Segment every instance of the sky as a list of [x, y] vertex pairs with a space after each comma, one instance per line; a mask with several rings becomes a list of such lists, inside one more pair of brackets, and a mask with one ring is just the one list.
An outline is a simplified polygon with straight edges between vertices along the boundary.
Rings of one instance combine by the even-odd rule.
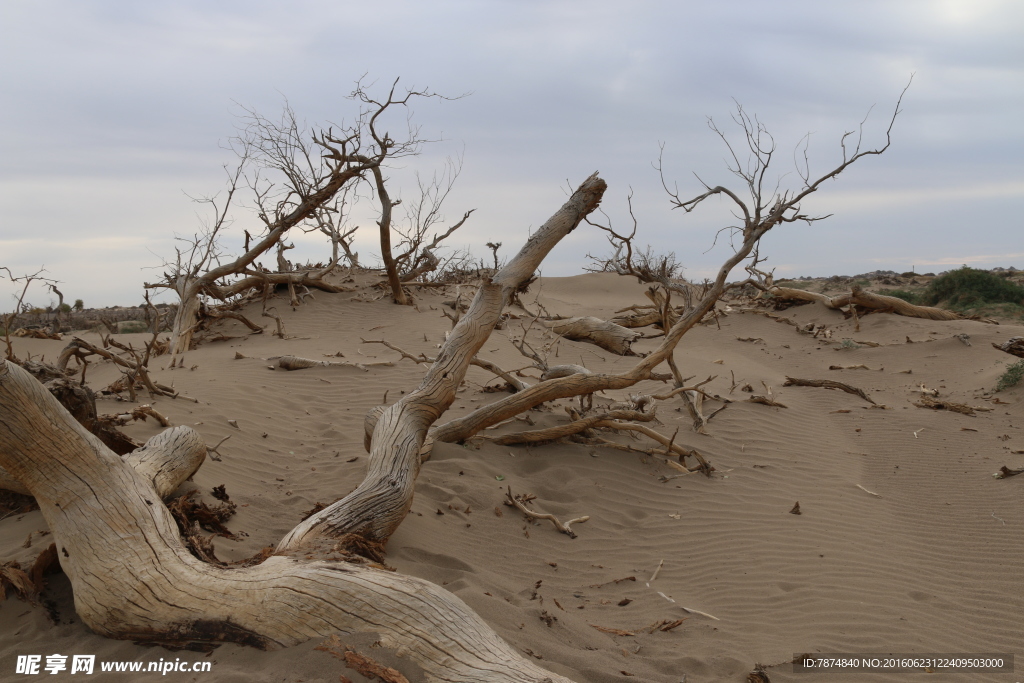
[[[4, 0], [0, 4], [0, 263], [18, 275], [44, 268], [70, 302], [81, 297], [87, 306], [133, 305], [141, 301], [144, 281], [157, 281], [178, 237], [192, 236], [209, 214], [191, 199], [224, 192], [224, 167], [237, 162], [227, 147], [246, 109], [276, 118], [286, 101], [309, 127], [350, 122], [358, 109], [347, 97], [360, 77], [378, 96], [397, 77], [400, 87], [426, 88], [454, 99], [415, 101], [411, 114], [423, 137], [434, 141], [390, 171], [395, 196], [413, 197], [416, 173], [428, 177], [450, 157], [462, 157], [462, 173], [445, 206], [446, 225], [477, 209], [449, 244], [485, 257], [487, 241], [500, 241], [506, 258], [563, 203], [569, 189], [597, 170], [609, 185], [602, 205], [616, 228], [630, 225], [626, 199], [631, 192], [640, 245], [675, 254], [690, 278], [710, 277], [730, 254], [728, 240], [714, 241], [717, 230], [733, 223], [728, 204], [715, 198], [691, 213], [673, 210], [654, 165], [662, 153], [665, 178], [686, 197], [702, 193], [701, 181], [743, 189], [727, 167], [728, 149], [708, 127], [709, 117], [737, 143], [731, 117], [738, 104], [761, 121], [775, 137], [780, 188], [799, 186], [793, 152], [808, 133], [811, 172], [824, 173], [841, 160], [840, 136], [863, 125], [865, 147], [881, 145], [899, 93], [914, 74], [885, 154], [863, 159], [806, 201], [806, 211], [833, 216], [812, 226], [787, 224], [766, 235], [760, 251], [779, 276], [854, 274], [883, 269], [936, 272], [960, 266], [1024, 268], [1024, 3], [1007, 0], [794, 0], [644, 1], [490, 0], [264, 2]], [[559, 245], [543, 265], [543, 275], [575, 275], [610, 248], [601, 231], [584, 224]], [[233, 212], [225, 248], [258, 223], [245, 196]], [[327, 239], [297, 234], [293, 260], [327, 260]], [[365, 263], [380, 258], [371, 217], [364, 216], [355, 246]], [[0, 282], [0, 311], [11, 310], [13, 287]], [[38, 287], [27, 300], [44, 306], [55, 297]], [[401, 115], [392, 122], [397, 134], [407, 126]]]

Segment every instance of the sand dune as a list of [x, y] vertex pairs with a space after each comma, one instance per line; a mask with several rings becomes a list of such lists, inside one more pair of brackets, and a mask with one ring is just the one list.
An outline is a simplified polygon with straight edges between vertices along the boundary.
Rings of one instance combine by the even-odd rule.
[[[717, 376], [707, 389], [735, 400], [709, 423], [707, 435], [695, 434], [679, 400], [660, 403], [656, 428], [701, 451], [716, 469], [710, 478], [695, 474], [661, 482], [658, 476], [676, 474], [657, 457], [566, 443], [532, 447], [438, 444], [419, 476], [412, 512], [388, 543], [388, 562], [399, 571], [437, 582], [463, 599], [516, 648], [538, 656], [541, 665], [582, 682], [645, 681], [657, 683], [740, 681], [760, 662], [774, 682], [834, 680], [835, 674], [793, 673], [790, 659], [803, 652], [1024, 653], [1024, 495], [1024, 476], [999, 481], [991, 476], [1001, 465], [1024, 465], [1024, 387], [989, 394], [1010, 357], [990, 345], [1024, 333], [1024, 326], [967, 321], [939, 322], [878, 314], [862, 317], [859, 332], [837, 312], [813, 303], [773, 314], [797, 325], [734, 309], [715, 324], [699, 326], [685, 337], [675, 356], [684, 375]], [[364, 476], [363, 418], [368, 409], [418, 385], [424, 368], [361, 339], [384, 339], [413, 353], [435, 353], [451, 323], [437, 310], [449, 295], [426, 290], [414, 309], [355, 294], [322, 294], [296, 310], [278, 304], [290, 338], [251, 334], [232, 320], [223, 329], [236, 340], [207, 344], [188, 354], [185, 369], [155, 371], [155, 378], [200, 402], [160, 398], [153, 404], [175, 424], [192, 425], [211, 444], [229, 435], [220, 462], [206, 462], [192, 483], [209, 500], [211, 487], [223, 484], [239, 511], [227, 524], [242, 540], [216, 539], [216, 554], [225, 561], [243, 559], [276, 542], [317, 502], [329, 503], [354, 488]], [[45, 611], [8, 598], [0, 607], [0, 668], [11, 681], [16, 654], [96, 654], [100, 660], [205, 660], [204, 653], [177, 653], [98, 637], [79, 623], [67, 579], [52, 576], [48, 594], [59, 617], [52, 625]], [[210, 654], [211, 673], [170, 675], [174, 680], [235, 681], [366, 680], [311, 644], [268, 653], [227, 645]], [[615, 309], [644, 302], [642, 285], [607, 273], [543, 279], [530, 292], [552, 313], [610, 318]], [[0, 561], [30, 562], [48, 543], [39, 511], [0, 521]], [[536, 495], [535, 507], [565, 519], [589, 514], [574, 540], [501, 504], [506, 488]], [[634, 362], [586, 344], [561, 340], [557, 360], [603, 369], [625, 369]], [[396, 361], [391, 367], [321, 367], [286, 373], [268, 358], [288, 354], [317, 359], [340, 353], [347, 362]], [[479, 355], [508, 369], [527, 365], [508, 340], [519, 326], [514, 321], [485, 344]], [[449, 414], [461, 415], [501, 395], [480, 391], [492, 375], [474, 367]], [[916, 407], [921, 383], [951, 401], [987, 408], [974, 416]], [[372, 633], [342, 638], [418, 681], [415, 665], [373, 645]], [[876, 405], [844, 392], [784, 385], [787, 376], [841, 381], [864, 390]], [[19, 339], [17, 351], [55, 358], [65, 342]], [[564, 423], [566, 400], [530, 413], [538, 427]], [[1020, 674], [934, 674], [936, 681], [1014, 681]], [[764, 394], [763, 381], [787, 409], [746, 402], [745, 383]], [[118, 376], [110, 365], [92, 365], [86, 379], [99, 388]], [[831, 344], [796, 331], [813, 322], [833, 330]], [[161, 429], [151, 421], [125, 428], [135, 438], [146, 439]], [[904, 681], [918, 674], [878, 673], [871, 681]], [[845, 338], [879, 344], [846, 349], [837, 342]], [[681, 619], [682, 624], [666, 632], [645, 628]], [[115, 412], [124, 405], [101, 399], [100, 412]], [[525, 426], [517, 422], [486, 433], [499, 435]], [[598, 403], [623, 399], [624, 391], [596, 397]], [[656, 392], [665, 385], [645, 381], [637, 389]], [[633, 349], [649, 350], [657, 341], [639, 340]], [[971, 347], [953, 337], [969, 334]]]

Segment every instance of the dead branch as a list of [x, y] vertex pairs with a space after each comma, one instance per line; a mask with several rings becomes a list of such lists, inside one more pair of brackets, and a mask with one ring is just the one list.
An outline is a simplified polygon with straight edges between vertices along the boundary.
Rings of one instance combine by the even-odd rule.
[[765, 387], [766, 395], [753, 395], [747, 399], [748, 402], [752, 402], [774, 407], [787, 408], [789, 407], [781, 403], [776, 400], [772, 388], [762, 381], [762, 385]]
[[557, 530], [573, 539], [577, 538], [577, 534], [571, 530], [571, 525], [585, 522], [589, 520], [589, 516], [584, 516], [572, 519], [565, 523], [561, 523], [554, 515], [546, 513], [538, 513], [529, 509], [526, 505], [529, 501], [534, 500], [533, 496], [522, 494], [513, 496], [509, 486], [506, 496], [505, 504], [516, 508], [529, 517], [533, 519], [539, 519], [551, 521]]
[[344, 361], [322, 361], [288, 355], [282, 356], [278, 359], [278, 366], [286, 370], [296, 370], [314, 367], [354, 367], [368, 373], [370, 367], [378, 367], [382, 366], [391, 367], [395, 364], [390, 361], [383, 361], [360, 363], [356, 363]]
[[877, 403], [872, 399], [861, 389], [842, 383], [830, 380], [812, 380], [793, 378], [787, 376], [783, 386], [801, 386], [818, 387], [832, 389], [837, 389], [860, 397], [871, 404]]
[[583, 432], [596, 426], [602, 426], [605, 422], [615, 420], [631, 420], [645, 422], [652, 421], [656, 417], [653, 411], [647, 413], [636, 410], [610, 410], [597, 415], [589, 416], [566, 424], [539, 430], [527, 431], [493, 437], [483, 437], [488, 440], [499, 445], [513, 445], [548, 442]]
[[[491, 372], [505, 381], [516, 391], [521, 391], [529, 386], [508, 372], [504, 370], [492, 362], [475, 357], [471, 361], [472, 365]], [[361, 343], [368, 344], [381, 344], [401, 354], [402, 359], [408, 359], [418, 364], [425, 363], [434, 363], [436, 358], [427, 356], [422, 353], [416, 356], [384, 340], [369, 340], [361, 339]]]
[[129, 371], [128, 386], [133, 387], [135, 378], [141, 380], [149, 392], [151, 396], [166, 396], [175, 398], [180, 395], [170, 387], [154, 382], [149, 376], [146, 366], [131, 347], [127, 347], [115, 340], [109, 340], [111, 345], [132, 354], [134, 361], [129, 361], [106, 350], [95, 346], [79, 337], [73, 337], [71, 342], [62, 351], [58, 359], [57, 367], [66, 372], [68, 362], [73, 356], [81, 359], [94, 354], [102, 357]]
[[618, 355], [636, 355], [630, 348], [631, 344], [642, 335], [619, 325], [590, 316], [565, 320], [551, 321], [541, 321], [544, 326], [561, 336], [571, 340], [589, 342]]
[[914, 403], [915, 406], [937, 410], [947, 410], [971, 416], [976, 416], [976, 411], [991, 411], [991, 408], [972, 407], [966, 404], [957, 403], [952, 401], [938, 400], [924, 394], [919, 402]]
[[5, 358], [13, 363], [16, 359], [10, 337], [20, 314], [26, 309], [25, 298], [30, 288], [34, 282], [39, 282], [53, 286], [57, 281], [42, 275], [46, 270], [41, 268], [34, 273], [15, 276], [9, 268], [0, 265], [0, 271], [6, 271], [5, 278], [16, 286], [21, 285], [13, 310], [3, 318], [3, 331], [6, 348]]

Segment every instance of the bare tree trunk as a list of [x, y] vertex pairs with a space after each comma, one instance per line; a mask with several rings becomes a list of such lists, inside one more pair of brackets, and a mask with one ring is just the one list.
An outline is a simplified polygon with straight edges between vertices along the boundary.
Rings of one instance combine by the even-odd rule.
[[392, 213], [395, 203], [391, 201], [381, 170], [379, 166], [372, 169], [375, 180], [378, 197], [381, 208], [379, 227], [382, 259], [395, 303], [405, 305], [409, 303], [408, 298], [403, 290], [396, 263], [392, 254], [391, 235]]
[[180, 358], [183, 363], [183, 356], [189, 350], [194, 332], [199, 321], [200, 303], [196, 281], [187, 279], [184, 275], [180, 276], [175, 288], [179, 296], [179, 303], [175, 316], [171, 336], [171, 365], [172, 369]]

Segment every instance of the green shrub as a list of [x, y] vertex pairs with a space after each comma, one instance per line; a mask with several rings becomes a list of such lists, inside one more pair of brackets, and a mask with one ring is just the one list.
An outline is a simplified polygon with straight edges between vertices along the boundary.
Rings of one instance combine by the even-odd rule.
[[1020, 304], [1024, 303], [1024, 288], [989, 272], [964, 266], [939, 277], [932, 281], [922, 295], [922, 302], [926, 305], [944, 304], [952, 308], [967, 308], [996, 303], [1009, 303]]
[[149, 326], [143, 321], [124, 321], [119, 323], [118, 324], [118, 332], [123, 334], [136, 333], [143, 333], [149, 331]]
[[880, 289], [877, 293], [881, 295], [889, 296], [899, 298], [912, 304], [919, 305], [922, 303], [922, 293], [918, 292], [913, 292], [908, 290], [894, 289]]
[[995, 388], [996, 391], [1001, 391], [1015, 386], [1024, 380], [1024, 360], [1021, 360], [1008, 366], [1007, 369], [999, 379]]

